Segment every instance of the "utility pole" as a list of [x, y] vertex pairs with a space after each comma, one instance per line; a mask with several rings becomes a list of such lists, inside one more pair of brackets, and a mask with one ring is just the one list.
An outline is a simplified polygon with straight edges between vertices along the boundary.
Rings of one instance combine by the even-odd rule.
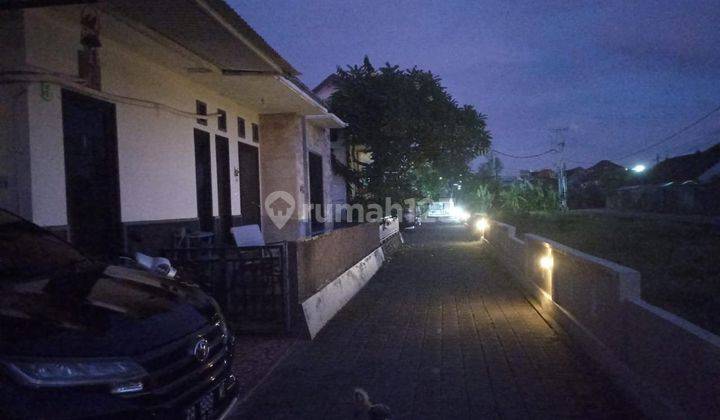
[[498, 180], [496, 164], [496, 159], [494, 150], [491, 150], [490, 153], [491, 173], [492, 178], [497, 182]]
[[567, 198], [567, 190], [566, 167], [564, 151], [566, 145], [565, 134], [568, 130], [568, 127], [563, 127], [561, 128], [556, 128], [552, 130], [557, 137], [557, 150], [560, 155], [559, 162], [557, 166], [558, 186], [558, 195], [559, 207], [561, 211], [568, 211]]

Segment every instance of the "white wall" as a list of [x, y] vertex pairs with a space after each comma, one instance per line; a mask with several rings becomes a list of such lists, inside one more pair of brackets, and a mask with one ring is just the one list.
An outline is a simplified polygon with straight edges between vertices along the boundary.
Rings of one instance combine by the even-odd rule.
[[[330, 193], [332, 203], [341, 204], [347, 203], [347, 181], [343, 176], [333, 173], [331, 182]], [[347, 166], [347, 147], [341, 131], [336, 142], [331, 143], [331, 148], [332, 154], [338, 161], [340, 163]]]
[[65, 198], [65, 174], [63, 140], [62, 111], [60, 104], [61, 94], [59, 89], [52, 87], [49, 102], [40, 97], [40, 84], [32, 84], [27, 86], [27, 92], [29, 128], [31, 189], [33, 221], [41, 225], [67, 225], [67, 216]]
[[[330, 182], [328, 186], [330, 196], [329, 199], [331, 203], [338, 204], [343, 204], [347, 203], [347, 182], [344, 177], [333, 172], [330, 177]], [[348, 149], [345, 141], [343, 137], [343, 132], [341, 129], [338, 134], [337, 139], [334, 143], [330, 141], [331, 154], [341, 163], [347, 166]], [[331, 96], [337, 89], [335, 85], [331, 83], [326, 85], [314, 93], [320, 98], [327, 102], [329, 102]]]
[[[103, 92], [154, 101], [194, 114], [196, 99], [206, 102], [210, 114], [221, 108], [227, 112], [227, 133], [218, 131], [216, 119], [210, 118], [207, 126], [196, 125], [195, 119], [161, 110], [114, 101], [116, 105], [122, 218], [123, 222], [193, 218], [197, 216], [193, 131], [194, 127], [211, 133], [211, 160], [213, 180], [216, 180], [214, 136], [219, 134], [230, 139], [230, 156], [232, 213], [237, 216], [240, 212], [238, 180], [233, 173], [238, 166], [237, 141], [255, 145], [251, 140], [251, 123], [258, 123], [258, 114], [207, 88], [191, 81], [179, 71], [173, 71], [107, 37], [101, 33], [102, 46], [100, 53]], [[38, 84], [32, 84], [28, 90], [32, 181], [33, 219], [41, 225], [63, 225], [67, 223], [66, 208], [60, 86], [53, 85], [49, 102], [40, 98]], [[49, 9], [27, 9], [25, 13], [28, 65], [77, 76], [77, 51], [79, 47], [79, 6]], [[238, 138], [237, 125], [238, 115], [246, 120], [246, 140]], [[217, 184], [213, 181], [213, 209], [217, 215]]]
[[[32, 211], [30, 198], [29, 153], [27, 115], [28, 107], [24, 84], [0, 84], [0, 208], [6, 209], [26, 217], [32, 217]], [[22, 13], [17, 11], [0, 12], [0, 70], [4, 71], [20, 65], [24, 62], [25, 55], [24, 40], [22, 36], [23, 26]]]
[[[314, 153], [320, 155], [322, 159], [323, 183], [323, 204], [327, 206], [328, 204], [332, 203], [332, 191], [334, 174], [332, 170], [331, 155], [331, 145], [329, 139], [329, 130], [309, 123], [306, 130], [307, 140], [308, 152]], [[326, 219], [325, 226], [326, 229], [331, 229], [333, 225], [332, 213], [328, 210], [325, 215]], [[307, 193], [307, 198], [309, 201], [310, 192], [308, 188]]]

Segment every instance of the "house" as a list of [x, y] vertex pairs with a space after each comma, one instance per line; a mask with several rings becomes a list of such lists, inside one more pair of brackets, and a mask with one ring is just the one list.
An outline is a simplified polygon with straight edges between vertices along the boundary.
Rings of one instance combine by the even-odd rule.
[[608, 195], [626, 183], [628, 172], [626, 168], [607, 160], [602, 160], [588, 168], [577, 167], [566, 171], [568, 182], [568, 204], [572, 209], [583, 208], [600, 208], [605, 206]]
[[[372, 153], [361, 145], [348, 145], [340, 132], [335, 131], [331, 137], [332, 151], [337, 167], [333, 174], [330, 192], [333, 203], [343, 203], [362, 194], [357, 183], [347, 181], [351, 178], [353, 173], [356, 174], [362, 172], [364, 166], [372, 161]], [[329, 106], [332, 94], [337, 90], [338, 76], [334, 72], [319, 83], [312, 91]]]
[[699, 151], [695, 153], [669, 158], [655, 165], [648, 173], [648, 180], [653, 183], [663, 183], [672, 182], [679, 183], [690, 181], [711, 182], [720, 172], [720, 143], [719, 143], [703, 151]]
[[520, 171], [520, 175], [519, 178], [540, 186], [551, 188], [557, 188], [557, 173], [553, 170], [548, 168], [544, 168], [536, 171]]
[[677, 214], [694, 214], [715, 215], [720, 214], [720, 202], [717, 198], [720, 194], [720, 143], [705, 150], [690, 154], [670, 158], [658, 163], [645, 174], [639, 176], [637, 180], [643, 184], [619, 188], [615, 193], [608, 197], [607, 207], [617, 210], [623, 210]]
[[[266, 241], [297, 240], [333, 227], [332, 219], [312, 224], [310, 204], [323, 204], [344, 199], [331, 193], [332, 184], [330, 130], [346, 126], [310, 90], [297, 80], [298, 71], [273, 49], [223, 0], [146, 0], [115, 0], [104, 2], [12, 2], [0, 12], [0, 205], [64, 236], [84, 250], [101, 257], [136, 251], [154, 251], [171, 246], [182, 230], [213, 232], [217, 244], [227, 240], [231, 225], [260, 224]], [[280, 228], [271, 219], [265, 199], [276, 190], [288, 193], [295, 210]]]

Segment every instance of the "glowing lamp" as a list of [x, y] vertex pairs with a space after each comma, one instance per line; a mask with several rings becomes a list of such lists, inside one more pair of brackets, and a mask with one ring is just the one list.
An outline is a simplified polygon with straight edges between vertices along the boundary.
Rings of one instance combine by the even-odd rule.
[[549, 252], [547, 255], [543, 256], [539, 259], [539, 265], [542, 269], [546, 270], [550, 270], [553, 268], [554, 262], [552, 255]]
[[484, 233], [490, 226], [490, 224], [487, 218], [483, 217], [476, 221], [475, 226], [476, 230], [477, 230]]

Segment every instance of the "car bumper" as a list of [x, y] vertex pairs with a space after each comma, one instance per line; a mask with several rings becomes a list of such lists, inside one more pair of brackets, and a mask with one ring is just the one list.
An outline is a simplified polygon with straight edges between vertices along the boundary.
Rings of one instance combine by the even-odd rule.
[[[209, 419], [213, 420], [225, 418], [232, 411], [238, 400], [239, 388], [238, 382], [232, 372], [233, 347], [231, 339], [222, 358], [218, 361], [215, 369], [208, 369], [207, 373], [200, 376], [175, 393], [159, 399], [154, 397], [151, 389], [147, 393], [112, 395], [107, 387], [31, 388], [4, 381], [0, 371], [0, 419], [99, 419], [106, 420], [145, 419], [160, 420], [171, 419], [204, 420]], [[207, 406], [211, 399], [212, 411], [201, 410], [200, 402]]]

